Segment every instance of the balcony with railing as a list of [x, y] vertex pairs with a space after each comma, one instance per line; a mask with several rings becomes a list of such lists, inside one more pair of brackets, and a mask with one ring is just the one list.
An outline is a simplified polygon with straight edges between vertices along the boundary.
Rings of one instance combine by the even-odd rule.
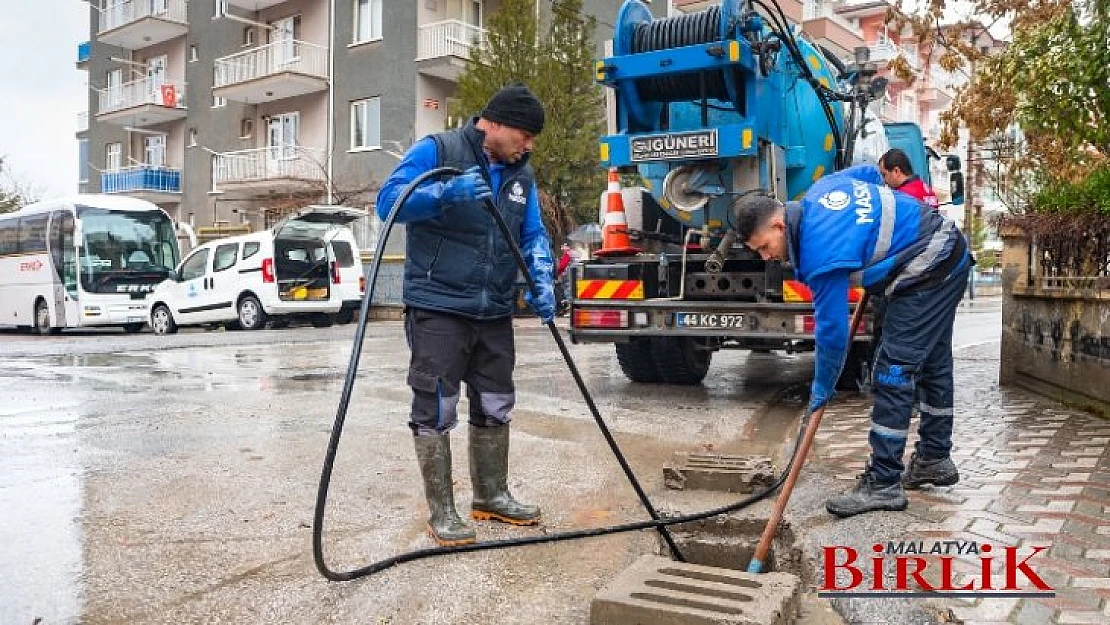
[[240, 102], [255, 104], [293, 97], [326, 90], [328, 85], [329, 60], [327, 47], [296, 40], [283, 40], [257, 47], [215, 60], [213, 95]]
[[181, 169], [155, 166], [144, 164], [101, 173], [101, 192], [111, 194], [122, 194], [157, 203], [179, 202], [181, 191]]
[[258, 11], [289, 1], [287, 0], [225, 0], [227, 5], [234, 6], [250, 11]]
[[91, 56], [92, 47], [90, 41], [81, 42], [77, 47], [77, 56], [76, 65], [77, 69], [86, 69]]
[[246, 191], [284, 192], [310, 189], [320, 185], [325, 181], [326, 159], [324, 150], [295, 146], [272, 146], [217, 154], [214, 156], [213, 175], [215, 189], [227, 191], [239, 190]]
[[863, 34], [861, 29], [849, 20], [837, 14], [830, 3], [823, 3], [805, 2], [803, 12], [803, 30], [817, 41], [830, 43], [846, 55], [851, 53], [854, 48], [863, 44]]
[[880, 64], [888, 62], [900, 56], [904, 57], [913, 69], [919, 69], [919, 60], [916, 50], [885, 40], [869, 45], [870, 60]]
[[951, 73], [939, 68], [930, 68], [917, 79], [923, 81], [920, 99], [934, 108], [946, 108], [953, 100], [956, 89], [952, 84], [954, 77]]
[[101, 10], [97, 40], [106, 44], [133, 50], [155, 45], [185, 35], [188, 30], [187, 7], [187, 0], [109, 0], [107, 6]]
[[148, 77], [99, 91], [99, 107], [96, 117], [98, 121], [133, 126], [147, 126], [186, 118], [185, 99], [185, 83], [181, 83], [149, 78]]
[[473, 51], [485, 46], [486, 30], [459, 20], [445, 20], [423, 25], [418, 28], [417, 67], [420, 73], [456, 82]]

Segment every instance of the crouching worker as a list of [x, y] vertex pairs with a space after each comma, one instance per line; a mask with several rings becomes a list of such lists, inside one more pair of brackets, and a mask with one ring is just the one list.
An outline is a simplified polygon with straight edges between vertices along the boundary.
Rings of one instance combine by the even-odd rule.
[[474, 543], [476, 531], [461, 520], [454, 505], [449, 434], [456, 424], [461, 383], [465, 381], [469, 403], [469, 461], [473, 492], [471, 517], [478, 520], [495, 520], [518, 525], [534, 525], [540, 520], [540, 508], [516, 501], [507, 488], [510, 413], [515, 403], [513, 376], [515, 357], [512, 318], [517, 268], [507, 243], [483, 204], [491, 198], [523, 253], [537, 287], [528, 297], [536, 313], [546, 322], [554, 318], [553, 263], [547, 233], [543, 225], [529, 154], [545, 122], [541, 102], [523, 85], [512, 85], [495, 94], [482, 112], [463, 128], [430, 136], [415, 143], [379, 191], [378, 214], [384, 220], [404, 187], [420, 174], [446, 165], [466, 172], [459, 176], [426, 182], [411, 195], [397, 218], [408, 225], [403, 299], [407, 309], [405, 328], [412, 356], [407, 379], [413, 393], [410, 423], [430, 514], [429, 533], [441, 546]]
[[[871, 454], [867, 467], [852, 490], [827, 500], [826, 507], [831, 514], [845, 517], [875, 510], [904, 510], [908, 504], [903, 488], [915, 489], [925, 484], [950, 486], [958, 481], [958, 470], [950, 458], [953, 417], [953, 372], [951, 342], [955, 312], [965, 288], [971, 264], [966, 239], [953, 223], [914, 198], [888, 190], [875, 166], [857, 166], [816, 181], [801, 202], [780, 203], [770, 196], [746, 196], [737, 207], [739, 238], [765, 259], [790, 260], [798, 277], [813, 291], [816, 322], [816, 362], [809, 409], [814, 411], [829, 402], [849, 347], [849, 284], [857, 279], [869, 292], [886, 298], [885, 326], [874, 360], [873, 405], [869, 438]], [[908, 468], [904, 472], [903, 455], [915, 401], [920, 409], [919, 437]]]

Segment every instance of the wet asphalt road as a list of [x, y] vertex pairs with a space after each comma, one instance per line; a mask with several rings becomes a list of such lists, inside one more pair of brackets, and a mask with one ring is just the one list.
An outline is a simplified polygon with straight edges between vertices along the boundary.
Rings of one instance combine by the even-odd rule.
[[[192, 331], [173, 336], [74, 333], [44, 338], [0, 332], [0, 608], [1, 623], [128, 622], [287, 622], [458, 623], [482, 620], [522, 623], [583, 622], [591, 595], [639, 555], [655, 549], [655, 537], [643, 533], [560, 545], [447, 558], [404, 565], [367, 580], [342, 584], [325, 583], [312, 566], [309, 528], [321, 465], [350, 349], [353, 325], [324, 330], [299, 328], [252, 333]], [[325, 540], [332, 567], [348, 568], [431, 543], [423, 534], [424, 509], [406, 421], [409, 395], [404, 383], [407, 355], [400, 323], [384, 322], [371, 327], [332, 485]], [[504, 537], [643, 519], [644, 515], [606, 448], [545, 330], [531, 319], [518, 322], [518, 404], [515, 410], [512, 485], [519, 497], [543, 505], [546, 519], [541, 530], [479, 526], [482, 537]], [[690, 389], [648, 388], [625, 381], [609, 345], [571, 347], [584, 377], [649, 493], [662, 491], [661, 466], [673, 451], [730, 441], [786, 382], [803, 380], [812, 362], [807, 356], [754, 356], [748, 372], [745, 353], [723, 353], [706, 385]], [[457, 495], [462, 509], [468, 499], [464, 427], [454, 436]]]
[[[189, 331], [170, 337], [102, 332], [42, 338], [0, 331], [0, 623], [220, 622], [449, 623], [584, 623], [592, 595], [640, 555], [657, 550], [656, 536], [645, 532], [561, 544], [439, 558], [406, 564], [349, 584], [325, 582], [314, 569], [310, 544], [312, 515], [320, 471], [350, 350], [353, 325], [327, 329], [297, 328], [256, 332]], [[325, 540], [328, 561], [335, 569], [349, 569], [405, 551], [432, 545], [423, 533], [424, 509], [408, 428], [407, 352], [400, 323], [379, 322], [370, 327], [332, 485]], [[545, 329], [532, 320], [519, 320], [511, 486], [516, 496], [544, 507], [544, 525], [526, 529], [479, 524], [479, 538], [501, 538], [640, 520], [646, 517], [610, 455]], [[718, 353], [706, 384], [692, 388], [636, 386], [623, 378], [609, 345], [570, 346], [592, 393], [650, 496], [663, 495], [661, 467], [673, 452], [711, 448], [728, 451], [744, 438], [781, 437], [788, 424], [760, 423], [768, 404], [784, 387], [805, 383], [813, 363], [809, 355]], [[464, 425], [453, 435], [456, 495], [462, 511], [469, 499]], [[1001, 322], [997, 312], [962, 315], [956, 341], [972, 341]], [[685, 497], [686, 512], [721, 500]]]

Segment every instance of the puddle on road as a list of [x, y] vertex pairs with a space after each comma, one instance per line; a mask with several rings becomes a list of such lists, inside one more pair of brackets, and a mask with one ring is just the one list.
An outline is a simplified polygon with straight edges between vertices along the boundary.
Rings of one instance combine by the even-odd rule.
[[77, 425], [82, 415], [76, 401], [55, 397], [45, 406], [42, 399], [18, 394], [0, 407], [0, 516], [0, 616], [2, 623], [31, 623], [40, 618], [47, 623], [74, 622], [79, 619], [82, 564], [82, 516], [84, 469], [79, 455]]

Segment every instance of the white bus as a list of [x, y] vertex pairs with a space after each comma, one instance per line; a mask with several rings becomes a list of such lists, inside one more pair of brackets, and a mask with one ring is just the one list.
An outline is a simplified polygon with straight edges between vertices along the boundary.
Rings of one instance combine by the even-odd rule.
[[179, 262], [179, 251], [173, 220], [161, 209], [152, 203], [128, 197], [103, 195], [81, 195], [27, 205], [14, 213], [0, 214], [0, 325], [28, 328], [39, 334], [57, 333], [60, 329], [96, 326], [119, 326], [129, 333], [141, 330], [148, 317], [147, 296]]

